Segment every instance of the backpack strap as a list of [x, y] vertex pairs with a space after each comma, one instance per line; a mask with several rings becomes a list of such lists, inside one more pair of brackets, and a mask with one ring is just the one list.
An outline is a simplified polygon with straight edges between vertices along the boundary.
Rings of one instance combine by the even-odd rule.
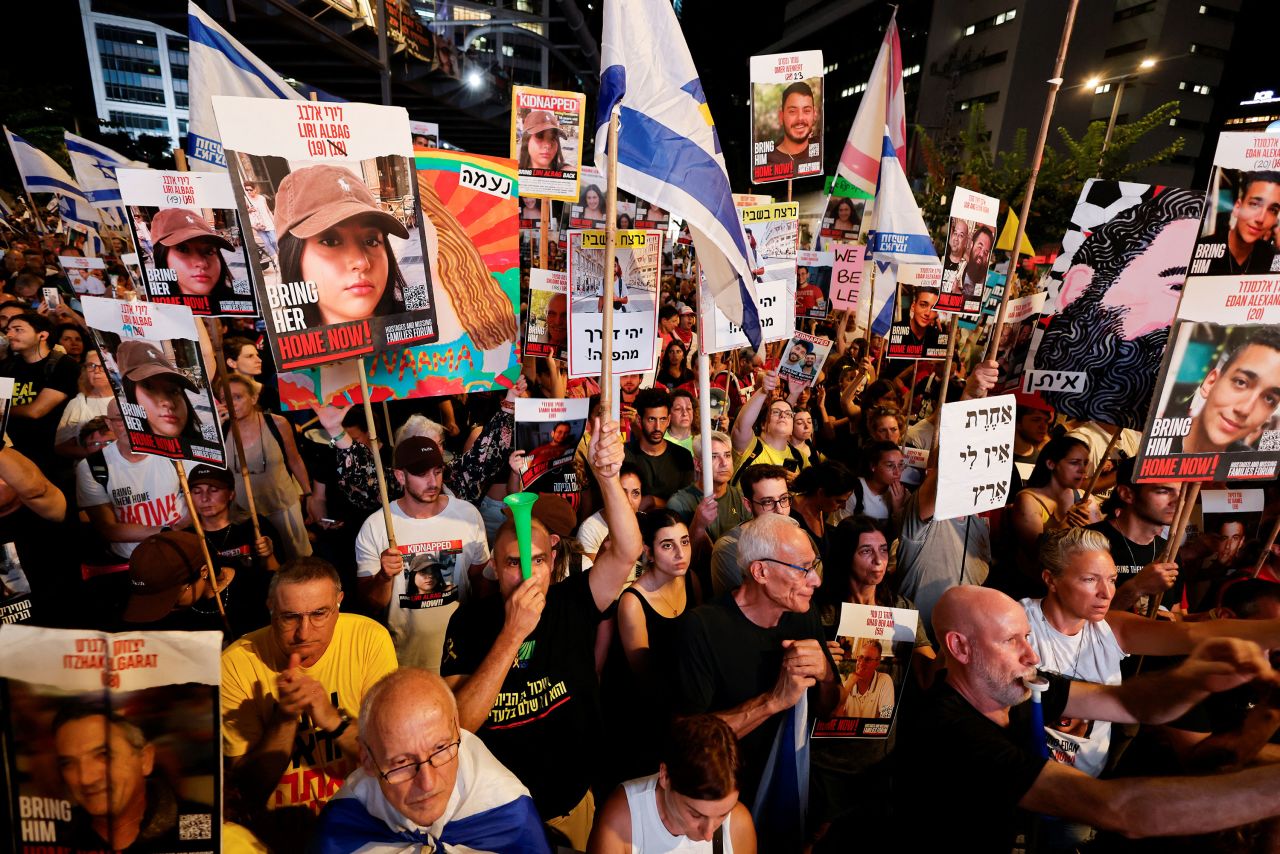
[[736, 486], [746, 468], [753, 464], [755, 460], [759, 458], [763, 452], [764, 446], [763, 441], [757, 436], [753, 447], [743, 459], [731, 479], [731, 485]]
[[109, 469], [106, 463], [102, 450], [98, 450], [91, 453], [85, 458], [92, 477], [97, 482], [106, 490], [109, 478]]
[[713, 850], [714, 854], [723, 854], [724, 848], [724, 825], [722, 824], [714, 831], [712, 842]]
[[[267, 427], [268, 431], [275, 441], [281, 452], [282, 457], [286, 457], [285, 448], [281, 433], [272, 416], [272, 413], [263, 412], [263, 419]], [[230, 434], [230, 419], [222, 421], [222, 434], [225, 442]]]

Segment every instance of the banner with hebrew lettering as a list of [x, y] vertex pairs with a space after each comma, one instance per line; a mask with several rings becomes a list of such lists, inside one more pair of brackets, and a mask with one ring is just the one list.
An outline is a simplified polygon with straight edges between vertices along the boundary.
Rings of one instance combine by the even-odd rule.
[[1186, 278], [1203, 202], [1201, 194], [1170, 187], [1093, 179], [1086, 183], [1057, 259], [1040, 284], [1049, 292], [1042, 316], [1036, 324], [1025, 365], [1023, 390], [1036, 393], [1065, 416], [1139, 429], [1144, 425], [1174, 313]]
[[658, 294], [662, 234], [657, 231], [618, 231], [615, 235], [613, 310], [613, 341], [610, 349], [602, 345], [606, 243], [606, 231], [569, 231], [568, 250], [568, 279], [571, 303], [569, 319], [569, 376], [573, 379], [597, 377], [601, 374], [602, 353], [610, 353], [615, 374], [643, 373], [654, 369], [656, 356]]
[[963, 517], [1003, 507], [1008, 502], [1011, 479], [1016, 399], [1012, 394], [943, 404], [941, 411], [938, 484], [934, 518], [940, 520]]

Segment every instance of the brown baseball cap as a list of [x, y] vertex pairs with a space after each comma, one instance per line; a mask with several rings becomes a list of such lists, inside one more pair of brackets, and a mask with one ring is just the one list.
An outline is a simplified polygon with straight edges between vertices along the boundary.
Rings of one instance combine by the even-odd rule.
[[525, 117], [522, 125], [524, 134], [536, 134], [548, 129], [556, 129], [562, 137], [568, 137], [567, 132], [561, 128], [558, 119], [554, 113], [543, 110], [532, 110]]
[[184, 531], [169, 531], [151, 536], [137, 546], [130, 557], [129, 568], [131, 595], [122, 617], [125, 622], [146, 623], [160, 620], [172, 611], [186, 585], [194, 583], [198, 579], [205, 564], [199, 539], [195, 534]]
[[380, 227], [402, 238], [408, 238], [408, 230], [399, 220], [379, 207], [363, 180], [347, 168], [326, 164], [321, 164], [292, 171], [280, 184], [277, 191], [275, 209], [276, 234], [290, 234], [303, 239], [310, 238], [352, 217], [366, 215], [376, 220]]
[[160, 346], [153, 342], [135, 339], [123, 341], [118, 347], [115, 358], [122, 377], [135, 382], [162, 375], [168, 376], [188, 390], [194, 393], [199, 391], [191, 379], [181, 372], [166, 356]]
[[201, 215], [191, 210], [183, 208], [170, 208], [161, 210], [153, 217], [150, 227], [153, 243], [170, 247], [192, 239], [201, 237], [211, 239], [222, 248], [230, 251], [235, 249], [228, 240], [216, 232]]
[[442, 452], [435, 441], [425, 436], [419, 436], [407, 439], [396, 446], [393, 461], [394, 468], [419, 476], [434, 468], [443, 468], [445, 464]]

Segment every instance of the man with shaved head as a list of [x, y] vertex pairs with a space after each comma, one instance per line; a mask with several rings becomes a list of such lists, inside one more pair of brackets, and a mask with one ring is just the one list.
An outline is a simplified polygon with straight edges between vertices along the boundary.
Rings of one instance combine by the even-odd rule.
[[576, 850], [585, 850], [595, 810], [590, 788], [602, 759], [597, 675], [593, 648], [599, 623], [622, 590], [643, 549], [637, 519], [619, 481], [624, 452], [617, 422], [607, 421], [594, 425], [590, 446], [590, 464], [601, 493], [612, 546], [598, 554], [591, 569], [551, 585], [551, 573], [560, 539], [534, 518], [529, 557], [531, 576], [523, 578], [520, 549], [512, 521], [499, 528], [492, 551], [501, 595], [469, 601], [452, 616], [447, 633], [440, 673], [457, 695], [460, 728], [479, 734], [494, 754], [528, 786], [542, 819], [564, 833]]
[[312, 854], [387, 854], [404, 851], [433, 851], [446, 846], [466, 851], [541, 854], [549, 850], [537, 813], [527, 789], [493, 756], [476, 735], [459, 728], [456, 699], [442, 679], [424, 669], [404, 667], [381, 678], [364, 697], [359, 718], [360, 765], [326, 807], [311, 846]]
[[[1210, 694], [1257, 680], [1274, 683], [1280, 680], [1256, 643], [1222, 637], [1201, 642], [1178, 667], [1111, 685], [1098, 685], [1036, 670], [1039, 659], [1030, 643], [1030, 627], [1025, 610], [1002, 592], [975, 586], [957, 586], [943, 593], [932, 613], [934, 631], [946, 656], [947, 672], [919, 703], [905, 705], [897, 745], [902, 778], [926, 780], [943, 796], [933, 800], [928, 821], [904, 821], [898, 824], [918, 850], [943, 850], [951, 845], [958, 827], [964, 829], [966, 846], [973, 851], [1009, 851], [1018, 830], [1035, 814], [1058, 817], [1133, 836], [1198, 834], [1232, 827], [1280, 814], [1280, 764], [1213, 776], [1100, 780], [1045, 756], [1042, 721], [1066, 718], [1123, 723], [1161, 723], [1173, 720]], [[1039, 704], [1029, 702], [1034, 688], [1042, 693]]]

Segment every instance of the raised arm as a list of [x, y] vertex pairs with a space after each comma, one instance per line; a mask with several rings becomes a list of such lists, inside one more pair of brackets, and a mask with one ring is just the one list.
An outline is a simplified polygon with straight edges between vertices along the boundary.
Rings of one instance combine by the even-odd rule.
[[66, 499], [62, 492], [49, 481], [36, 465], [13, 447], [5, 447], [0, 452], [0, 479], [14, 490], [22, 503], [43, 519], [56, 522], [62, 521], [65, 516], [67, 505]]
[[755, 437], [754, 425], [766, 400], [777, 386], [779, 380], [777, 372], [767, 372], [762, 375], [762, 381], [751, 396], [739, 411], [734, 422], [731, 435], [734, 453], [742, 454], [750, 447]]
[[619, 471], [626, 455], [617, 422], [598, 419], [593, 427], [589, 453], [591, 468], [599, 486], [603, 502], [603, 517], [610, 533], [610, 548], [598, 554], [589, 573], [589, 581], [598, 611], [604, 612], [619, 596], [643, 550], [643, 546], [637, 518], [628, 501], [619, 480]]

